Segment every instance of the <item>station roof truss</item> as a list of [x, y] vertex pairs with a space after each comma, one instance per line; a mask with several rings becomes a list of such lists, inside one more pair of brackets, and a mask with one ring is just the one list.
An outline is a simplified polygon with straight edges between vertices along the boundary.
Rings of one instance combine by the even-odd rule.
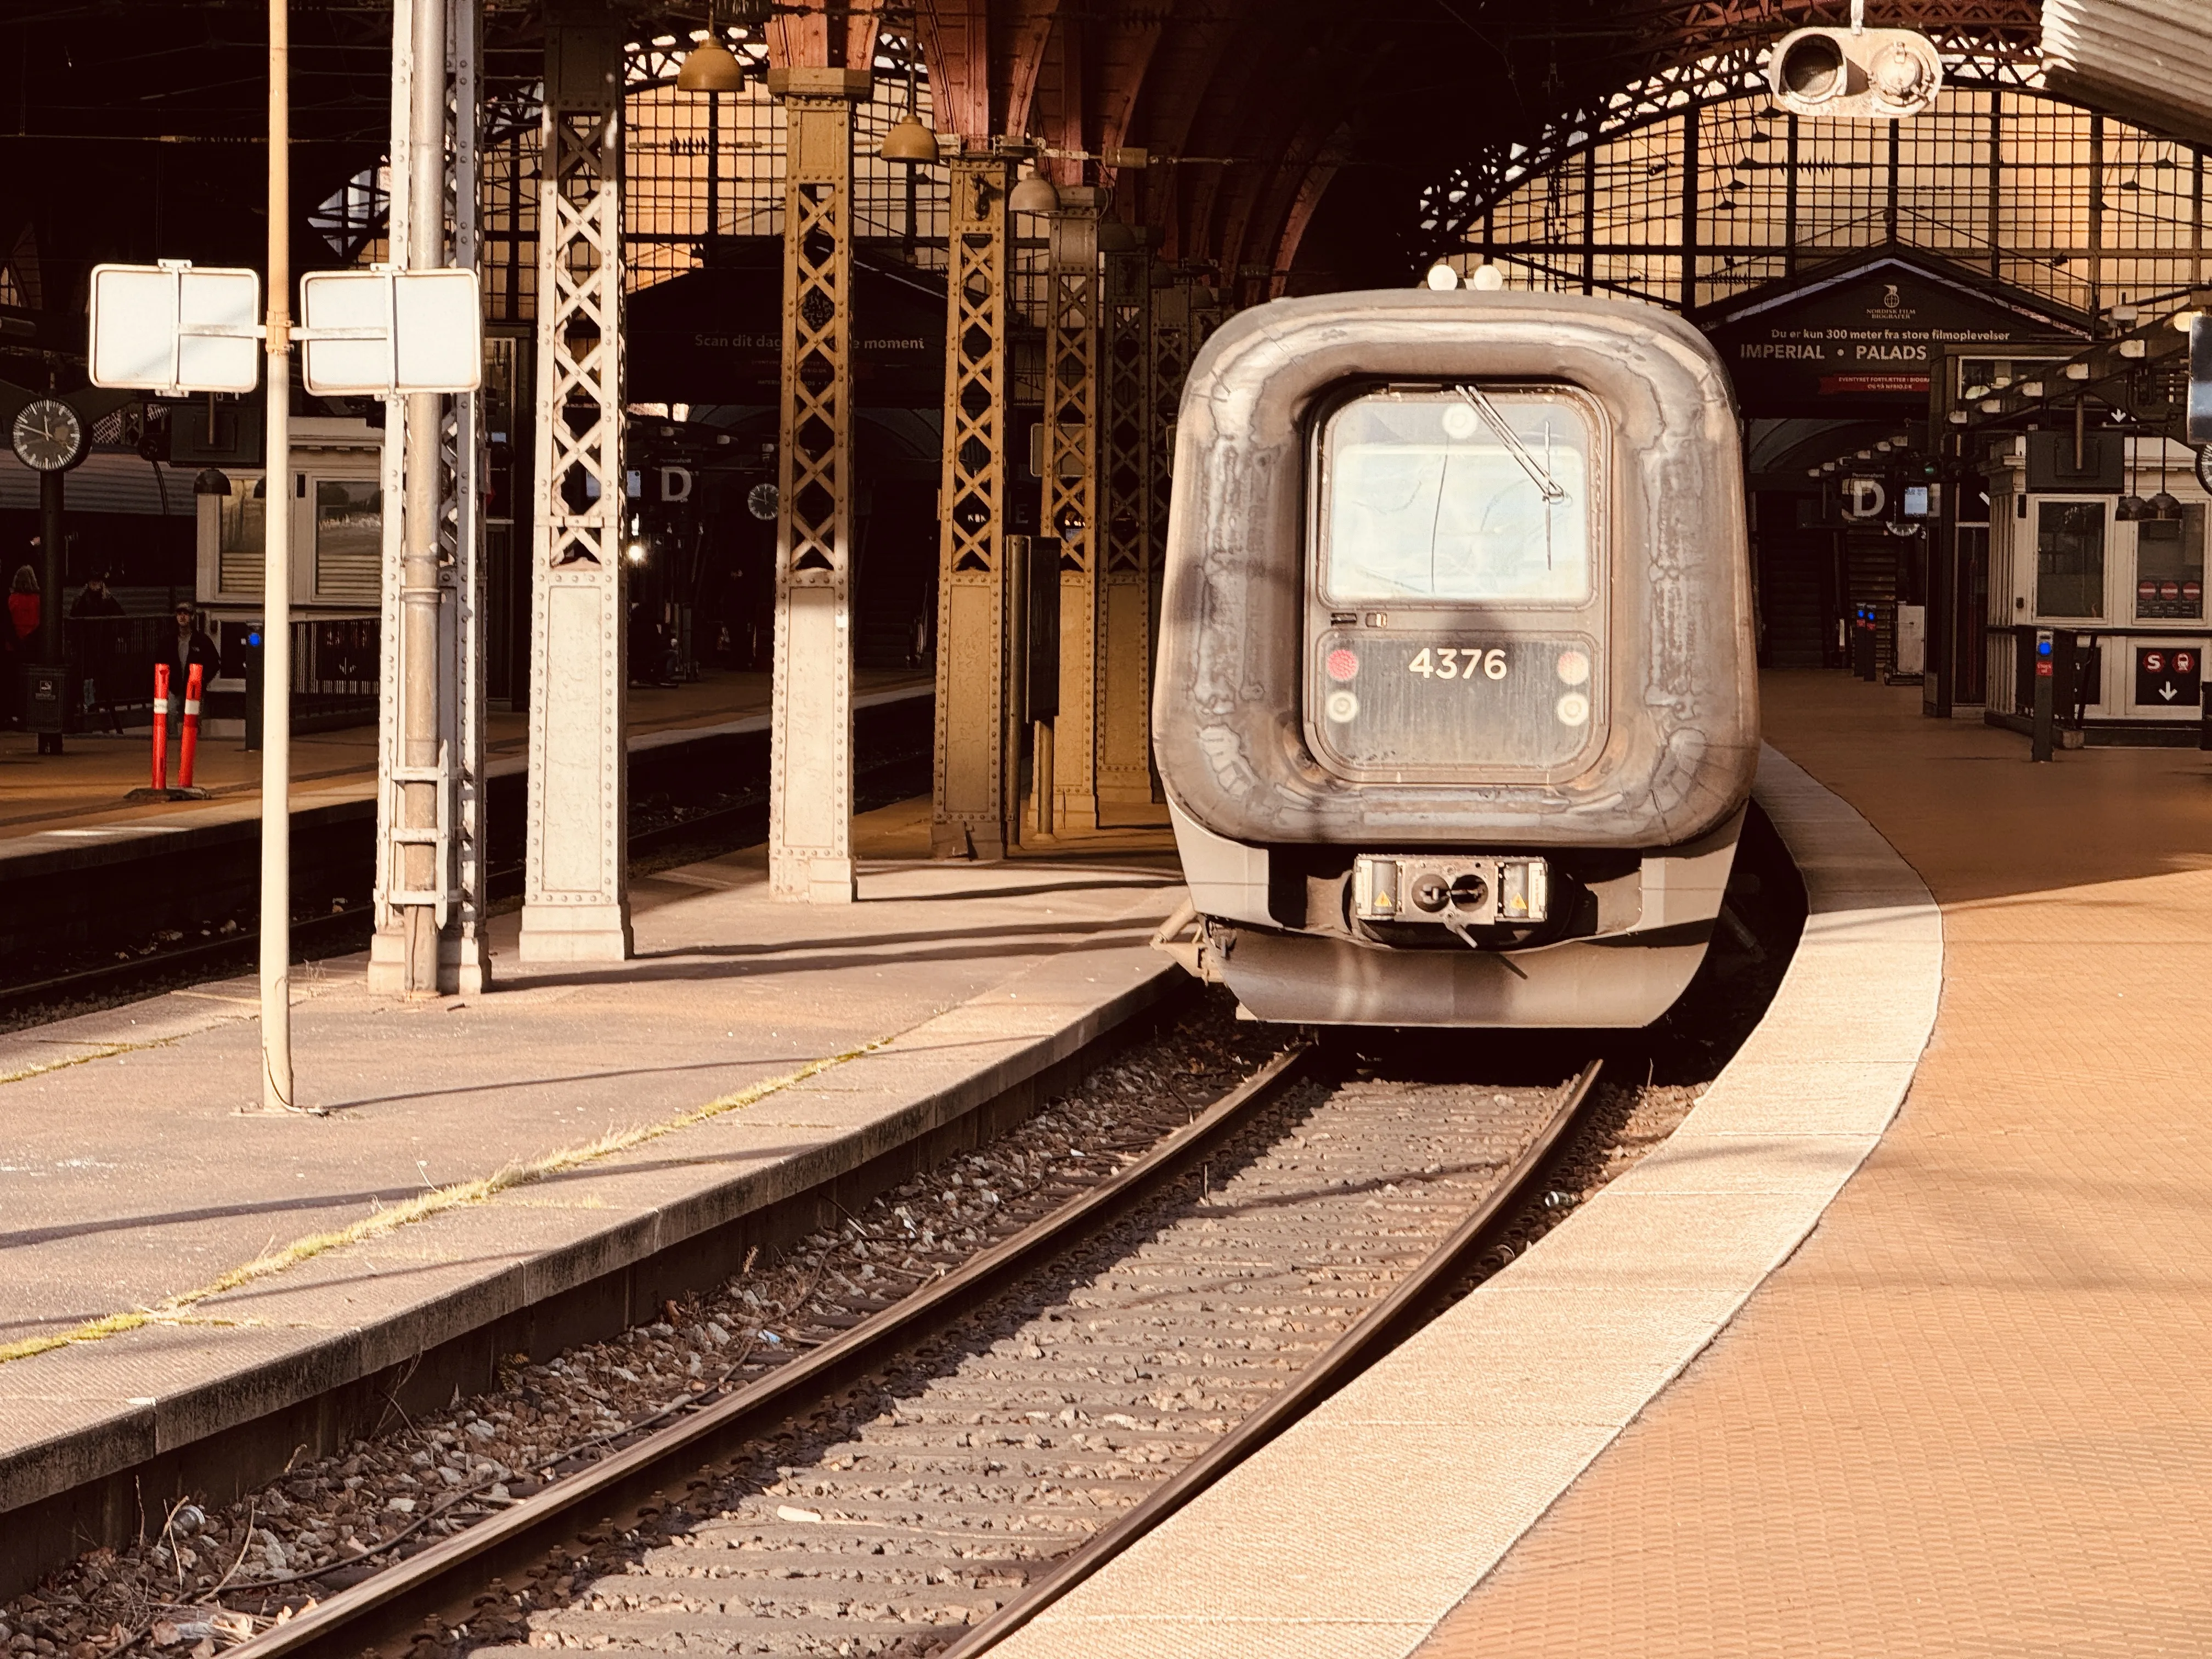
[[[763, 27], [728, 24], [721, 35], [746, 72], [743, 88], [707, 96], [678, 92], [675, 82], [697, 30], [641, 35], [625, 52], [623, 281], [633, 293], [727, 258], [730, 242], [781, 235], [786, 113], [766, 84], [775, 57]], [[883, 136], [908, 110], [909, 67], [913, 68], [912, 106], [926, 123], [933, 112], [927, 70], [911, 62], [912, 33], [884, 27], [869, 42], [875, 90], [855, 112], [854, 225], [860, 246], [896, 244], [905, 263], [924, 270], [942, 266], [945, 197], [941, 179], [877, 157]], [[535, 285], [536, 179], [543, 94], [536, 78], [517, 78], [495, 88], [487, 104], [481, 166], [488, 314], [494, 322], [520, 323], [531, 318]], [[337, 263], [368, 264], [381, 257], [387, 206], [380, 152], [307, 216]]]
[[[1737, 85], [1761, 45], [1799, 21], [1847, 15], [1848, 0], [1567, 0], [1540, 9], [1507, 0], [1392, 0], [1355, 18], [1312, 0], [920, 0], [908, 6], [796, 0], [730, 33], [743, 56], [795, 63], [875, 62], [894, 117], [903, 111], [898, 64], [918, 48], [936, 126], [966, 146], [1012, 145], [1059, 182], [1103, 185], [1162, 259], [1246, 301], [1283, 291], [1299, 266], [1315, 287], [1400, 279], [1494, 186], [1466, 193], [1464, 180], [1510, 175], [1555, 147], [1680, 97], [1714, 95]], [[109, 225], [100, 246], [59, 246], [51, 203], [38, 228], [53, 258], [80, 270], [94, 258], [149, 257], [132, 243], [157, 219], [173, 234], [191, 204], [154, 215], [149, 191], [176, 191], [187, 173], [219, 225], [183, 252], [205, 261], [247, 256], [259, 149], [262, 0], [33, 0], [15, 16], [20, 79], [31, 86], [14, 141], [129, 149], [115, 191], [88, 193], [138, 226]], [[333, 264], [372, 255], [382, 211], [375, 177], [387, 127], [390, 0], [324, 0], [295, 9], [295, 171], [303, 219]], [[544, 36], [540, 0], [487, 0], [482, 82], [490, 97], [490, 149], [529, 131]], [[665, 83], [704, 21], [704, 6], [610, 0], [632, 36], [632, 93]], [[2032, 0], [1936, 0], [1957, 62], [1983, 54], [1995, 74], [2033, 38]], [[20, 267], [9, 280], [30, 304], [38, 273]], [[690, 226], [631, 227], [677, 245]], [[921, 197], [943, 186], [926, 168]], [[641, 204], [655, 181], [637, 172]]]
[[[1842, 232], [1781, 250], [1718, 222], [1757, 192], [1721, 186], [1712, 165], [1765, 117], [1764, 56], [1790, 27], [1850, 21], [1849, 0], [1389, 0], [1355, 16], [1303, 0], [781, 0], [732, 6], [725, 36], [748, 64], [872, 64], [878, 94], [860, 113], [860, 232], [924, 271], [943, 262], [945, 169], [877, 163], [872, 130], [904, 114], [910, 58], [922, 115], [952, 143], [1022, 155], [1057, 182], [1097, 185], [1169, 270], [1241, 304], [1286, 292], [1404, 282], [1434, 258], [1482, 250], [1540, 284], [1628, 293], [1692, 309], [1869, 239]], [[208, 262], [253, 262], [264, 0], [30, 0], [15, 19], [26, 96], [10, 144], [127, 152], [114, 190], [55, 187], [0, 230], [0, 301], [70, 309], [76, 276], [94, 259], [182, 254]], [[706, 19], [703, 3], [606, 0], [629, 34], [633, 137], [626, 230], [632, 285], [648, 285], [712, 259], [718, 240], [776, 234], [782, 124], [757, 72], [740, 94], [679, 99], [669, 83]], [[331, 264], [374, 259], [380, 246], [391, 0], [320, 0], [295, 8], [295, 173], [307, 246]], [[495, 319], [528, 316], [532, 159], [544, 22], [544, 0], [484, 0], [488, 273]], [[2012, 121], [2060, 106], [2042, 85], [2041, 0], [1868, 0], [1867, 23], [1921, 27], [1940, 44], [1954, 106]], [[1705, 142], [1696, 251], [1655, 253], [1662, 219], [1682, 222], [1690, 174], [1655, 137], [1637, 155], [1678, 193], [1639, 185], [1633, 208], [1653, 228], [1606, 240], [1577, 233], [1571, 196], [1628, 161], [1635, 140], [1686, 130]], [[2153, 283], [2103, 258], [2098, 283], [2078, 284], [2083, 237], [1997, 234], [1978, 253], [1993, 276], [2081, 309]], [[1916, 203], [1906, 191], [1899, 240], [1929, 247], [1921, 221], [1970, 217], [1956, 203]], [[2055, 283], [2002, 258], [2006, 250], [2073, 268]], [[2116, 144], [2157, 135], [2106, 117]], [[1881, 166], [1830, 154], [1830, 178]], [[2116, 197], [2106, 228], [2127, 219]]]
[[[1743, 98], [1767, 98], [1766, 59], [1775, 40], [1790, 29], [1813, 24], [1848, 22], [1848, 5], [1704, 2], [1651, 9], [1649, 32], [1621, 55], [1627, 78], [1562, 104], [1530, 130], [1494, 137], [1421, 192], [1418, 225], [1421, 249], [1430, 258], [1449, 253], [1469, 240], [1492, 210], [1528, 180], [1551, 172], [1577, 154], [1688, 110]], [[2029, 87], [2040, 80], [2039, 31], [2033, 6], [1998, 0], [1965, 0], [1960, 3], [1905, 6], [1869, 7], [1868, 23], [1915, 27], [1931, 36], [1942, 54], [1948, 86]]]
[[1950, 84], [1929, 112], [1892, 124], [1815, 121], [1787, 115], [1759, 91], [1692, 103], [1563, 154], [1489, 207], [1451, 252], [1462, 265], [1495, 259], [1519, 283], [1540, 289], [1617, 293], [1697, 313], [1836, 260], [1887, 248], [1937, 261], [2087, 320], [2117, 305], [2186, 291], [2206, 277], [2206, 157], [2202, 149], [2078, 106], [2031, 85]]

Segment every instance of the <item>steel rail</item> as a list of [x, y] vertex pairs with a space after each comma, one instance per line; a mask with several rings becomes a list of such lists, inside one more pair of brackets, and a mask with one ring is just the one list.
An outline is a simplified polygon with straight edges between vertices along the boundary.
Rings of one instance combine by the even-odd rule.
[[1602, 1067], [1602, 1060], [1593, 1059], [1565, 1091], [1559, 1108], [1497, 1186], [1437, 1249], [1276, 1397], [1244, 1419], [1114, 1523], [1102, 1530], [941, 1654], [937, 1659], [977, 1659], [1027, 1625], [1255, 1453], [1392, 1346], [1405, 1318], [1461, 1272], [1467, 1258], [1506, 1214], [1526, 1200], [1583, 1110]]
[[[878, 1368], [940, 1332], [949, 1318], [1006, 1287], [1024, 1273], [1119, 1215], [1127, 1200], [1181, 1172], [1307, 1074], [1315, 1050], [1303, 1044], [1285, 1051], [1133, 1163], [1018, 1233], [804, 1356], [634, 1443], [307, 1609], [229, 1650], [229, 1659], [349, 1659], [427, 1614], [469, 1602], [486, 1582], [520, 1564], [536, 1560], [599, 1519], [630, 1513], [726, 1453], [774, 1429], [843, 1383]], [[232, 1586], [233, 1594], [251, 1592], [251, 1582]]]
[[[234, 933], [191, 942], [122, 961], [99, 963], [15, 984], [0, 978], [0, 1017], [72, 997], [115, 996], [174, 974], [203, 970], [212, 975], [233, 958], [250, 964], [258, 948], [258, 927], [247, 927]], [[626, 841], [631, 863], [696, 842], [714, 842], [732, 852], [764, 841], [768, 797], [764, 785], [734, 800], [669, 823], [631, 830]], [[306, 961], [365, 950], [374, 922], [366, 900], [345, 909], [295, 920], [291, 926], [293, 952]], [[523, 866], [519, 861], [485, 871], [487, 895], [495, 900], [520, 893]], [[897, 755], [857, 767], [856, 790], [872, 779], [911, 763], [913, 757]]]
[[[0, 1012], [9, 1012], [70, 996], [88, 996], [127, 990], [173, 972], [195, 971], [197, 963], [214, 973], [215, 966], [234, 957], [250, 964], [259, 939], [257, 929], [246, 928], [232, 934], [191, 943], [122, 961], [98, 964], [35, 981], [15, 983], [0, 982]], [[314, 951], [325, 943], [321, 934], [360, 929], [362, 942], [339, 941], [346, 951], [363, 949], [372, 921], [367, 906], [295, 921], [292, 927], [294, 950]]]

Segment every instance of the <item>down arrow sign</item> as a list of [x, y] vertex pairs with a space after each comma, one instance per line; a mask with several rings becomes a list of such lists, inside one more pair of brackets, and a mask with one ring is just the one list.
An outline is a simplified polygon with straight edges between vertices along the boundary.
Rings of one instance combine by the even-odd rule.
[[2176, 689], [2170, 682], [2162, 685], [2160, 691], [2161, 697], [2170, 702], [2179, 695]]

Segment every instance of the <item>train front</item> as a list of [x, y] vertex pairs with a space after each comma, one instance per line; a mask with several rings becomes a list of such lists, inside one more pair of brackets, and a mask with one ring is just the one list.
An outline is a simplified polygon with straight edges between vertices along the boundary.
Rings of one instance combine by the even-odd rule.
[[1757, 758], [1755, 669], [1737, 422], [1723, 368], [1697, 331], [1656, 308], [1577, 296], [1421, 290], [1279, 302], [1239, 314], [1211, 341], [1190, 375], [1178, 431], [1152, 732], [1194, 911], [1163, 942], [1264, 1020], [1347, 1024], [1638, 1026], [1663, 1013], [1695, 973], [1718, 915]]

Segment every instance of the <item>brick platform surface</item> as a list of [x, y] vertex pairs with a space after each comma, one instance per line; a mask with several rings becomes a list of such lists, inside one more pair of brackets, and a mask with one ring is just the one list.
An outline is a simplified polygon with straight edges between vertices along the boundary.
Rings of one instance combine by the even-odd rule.
[[1936, 1033], [1900, 1116], [1813, 1234], [1705, 1353], [1631, 1425], [1419, 1650], [1429, 1659], [1502, 1656], [2173, 1655], [2212, 1653], [2212, 1149], [2205, 1103], [2212, 1057], [2203, 988], [2212, 975], [2212, 761], [2191, 750], [2089, 750], [2033, 767], [2020, 738], [1919, 716], [1918, 695], [1812, 672], [1766, 678], [1767, 738], [1868, 817], [1922, 875], [1943, 909], [1945, 982]]

